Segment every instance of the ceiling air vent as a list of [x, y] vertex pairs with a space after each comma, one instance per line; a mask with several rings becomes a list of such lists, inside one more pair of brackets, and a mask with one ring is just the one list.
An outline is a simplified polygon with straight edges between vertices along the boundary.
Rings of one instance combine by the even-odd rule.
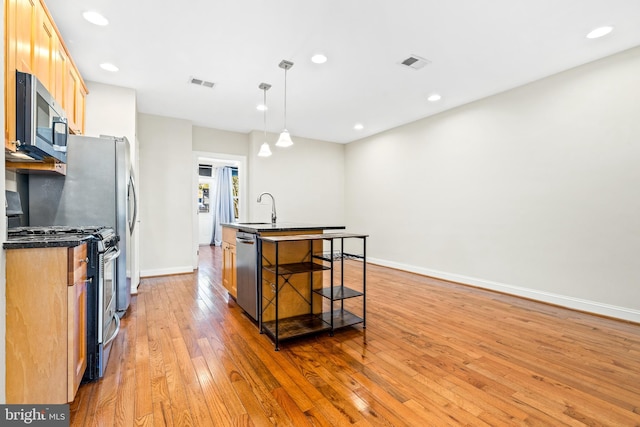
[[215, 84], [214, 82], [207, 81], [191, 77], [189, 79], [189, 83], [196, 85], [205, 87], [209, 88], [213, 88]]
[[399, 62], [400, 65], [404, 66], [417, 70], [422, 68], [431, 63], [430, 62], [430, 61], [426, 59], [416, 55], [412, 55], [407, 58]]

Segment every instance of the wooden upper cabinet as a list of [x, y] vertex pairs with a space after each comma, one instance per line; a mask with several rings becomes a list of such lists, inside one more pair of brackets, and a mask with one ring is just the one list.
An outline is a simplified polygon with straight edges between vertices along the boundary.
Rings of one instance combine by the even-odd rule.
[[85, 101], [87, 92], [77, 71], [74, 67], [69, 67], [66, 74], [65, 83], [65, 93], [63, 107], [67, 115], [70, 132], [76, 134], [82, 134], [84, 130], [84, 123]]
[[54, 91], [51, 95], [60, 102], [64, 110], [65, 107], [64, 103], [66, 94], [65, 80], [68, 66], [68, 58], [62, 42], [58, 38], [53, 54], [54, 54], [53, 61], [53, 69], [54, 73], [53, 80], [54, 81], [53, 85]]
[[38, 0], [8, 0], [7, 5], [14, 4], [14, 16], [8, 16], [7, 19], [13, 21], [11, 26], [14, 32], [15, 67], [22, 72], [34, 73], [34, 30], [36, 26], [38, 7]]
[[36, 27], [38, 4], [38, 0], [6, 0], [5, 5], [5, 148], [11, 151], [16, 151], [16, 131], [15, 127], [16, 121], [16, 96], [15, 89], [16, 81], [15, 70], [30, 73], [34, 73], [34, 31]]
[[5, 149], [12, 151], [16, 151], [16, 111], [15, 70], [35, 74], [56, 100], [60, 103], [67, 114], [70, 132], [79, 134], [84, 132], [84, 119], [85, 99], [88, 93], [85, 84], [72, 59], [45, 5], [43, 0], [5, 0]]
[[38, 78], [52, 95], [55, 93], [54, 87], [55, 79], [54, 56], [54, 49], [57, 48], [57, 37], [54, 31], [53, 24], [48, 15], [43, 8], [38, 8], [37, 20], [36, 23], [34, 51], [35, 56], [34, 67], [34, 72]]

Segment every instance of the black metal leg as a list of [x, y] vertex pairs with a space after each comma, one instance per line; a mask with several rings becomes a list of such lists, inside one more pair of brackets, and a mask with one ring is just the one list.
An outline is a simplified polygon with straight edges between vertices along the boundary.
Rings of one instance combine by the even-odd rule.
[[363, 237], [363, 329], [367, 328], [366, 327], [366, 237]]
[[278, 299], [279, 291], [279, 246], [278, 242], [275, 242], [275, 350], [278, 351], [279, 349], [279, 297]]

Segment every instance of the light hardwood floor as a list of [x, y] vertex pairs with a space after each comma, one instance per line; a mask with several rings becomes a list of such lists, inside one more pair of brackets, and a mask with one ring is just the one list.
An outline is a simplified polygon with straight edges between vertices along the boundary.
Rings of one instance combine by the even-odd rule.
[[71, 426], [190, 426], [340, 426], [345, 425], [424, 426], [562, 426], [640, 426], [640, 325], [612, 320], [373, 265], [368, 265], [367, 327], [339, 331], [332, 338], [326, 334], [283, 343], [279, 352], [227, 295], [220, 283], [221, 250], [201, 246], [200, 269], [194, 274], [144, 279], [123, 323], [104, 378], [100, 382], [82, 385], [71, 407]]

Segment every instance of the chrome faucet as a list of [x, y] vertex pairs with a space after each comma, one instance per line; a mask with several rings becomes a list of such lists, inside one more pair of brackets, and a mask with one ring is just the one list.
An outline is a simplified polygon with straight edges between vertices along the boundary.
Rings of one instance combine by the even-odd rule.
[[271, 220], [272, 224], [276, 224], [276, 211], [275, 200], [271, 193], [266, 192], [262, 192], [258, 197], [256, 202], [261, 203], [261, 200], [263, 195], [267, 195], [271, 198], [272, 202], [272, 207]]

